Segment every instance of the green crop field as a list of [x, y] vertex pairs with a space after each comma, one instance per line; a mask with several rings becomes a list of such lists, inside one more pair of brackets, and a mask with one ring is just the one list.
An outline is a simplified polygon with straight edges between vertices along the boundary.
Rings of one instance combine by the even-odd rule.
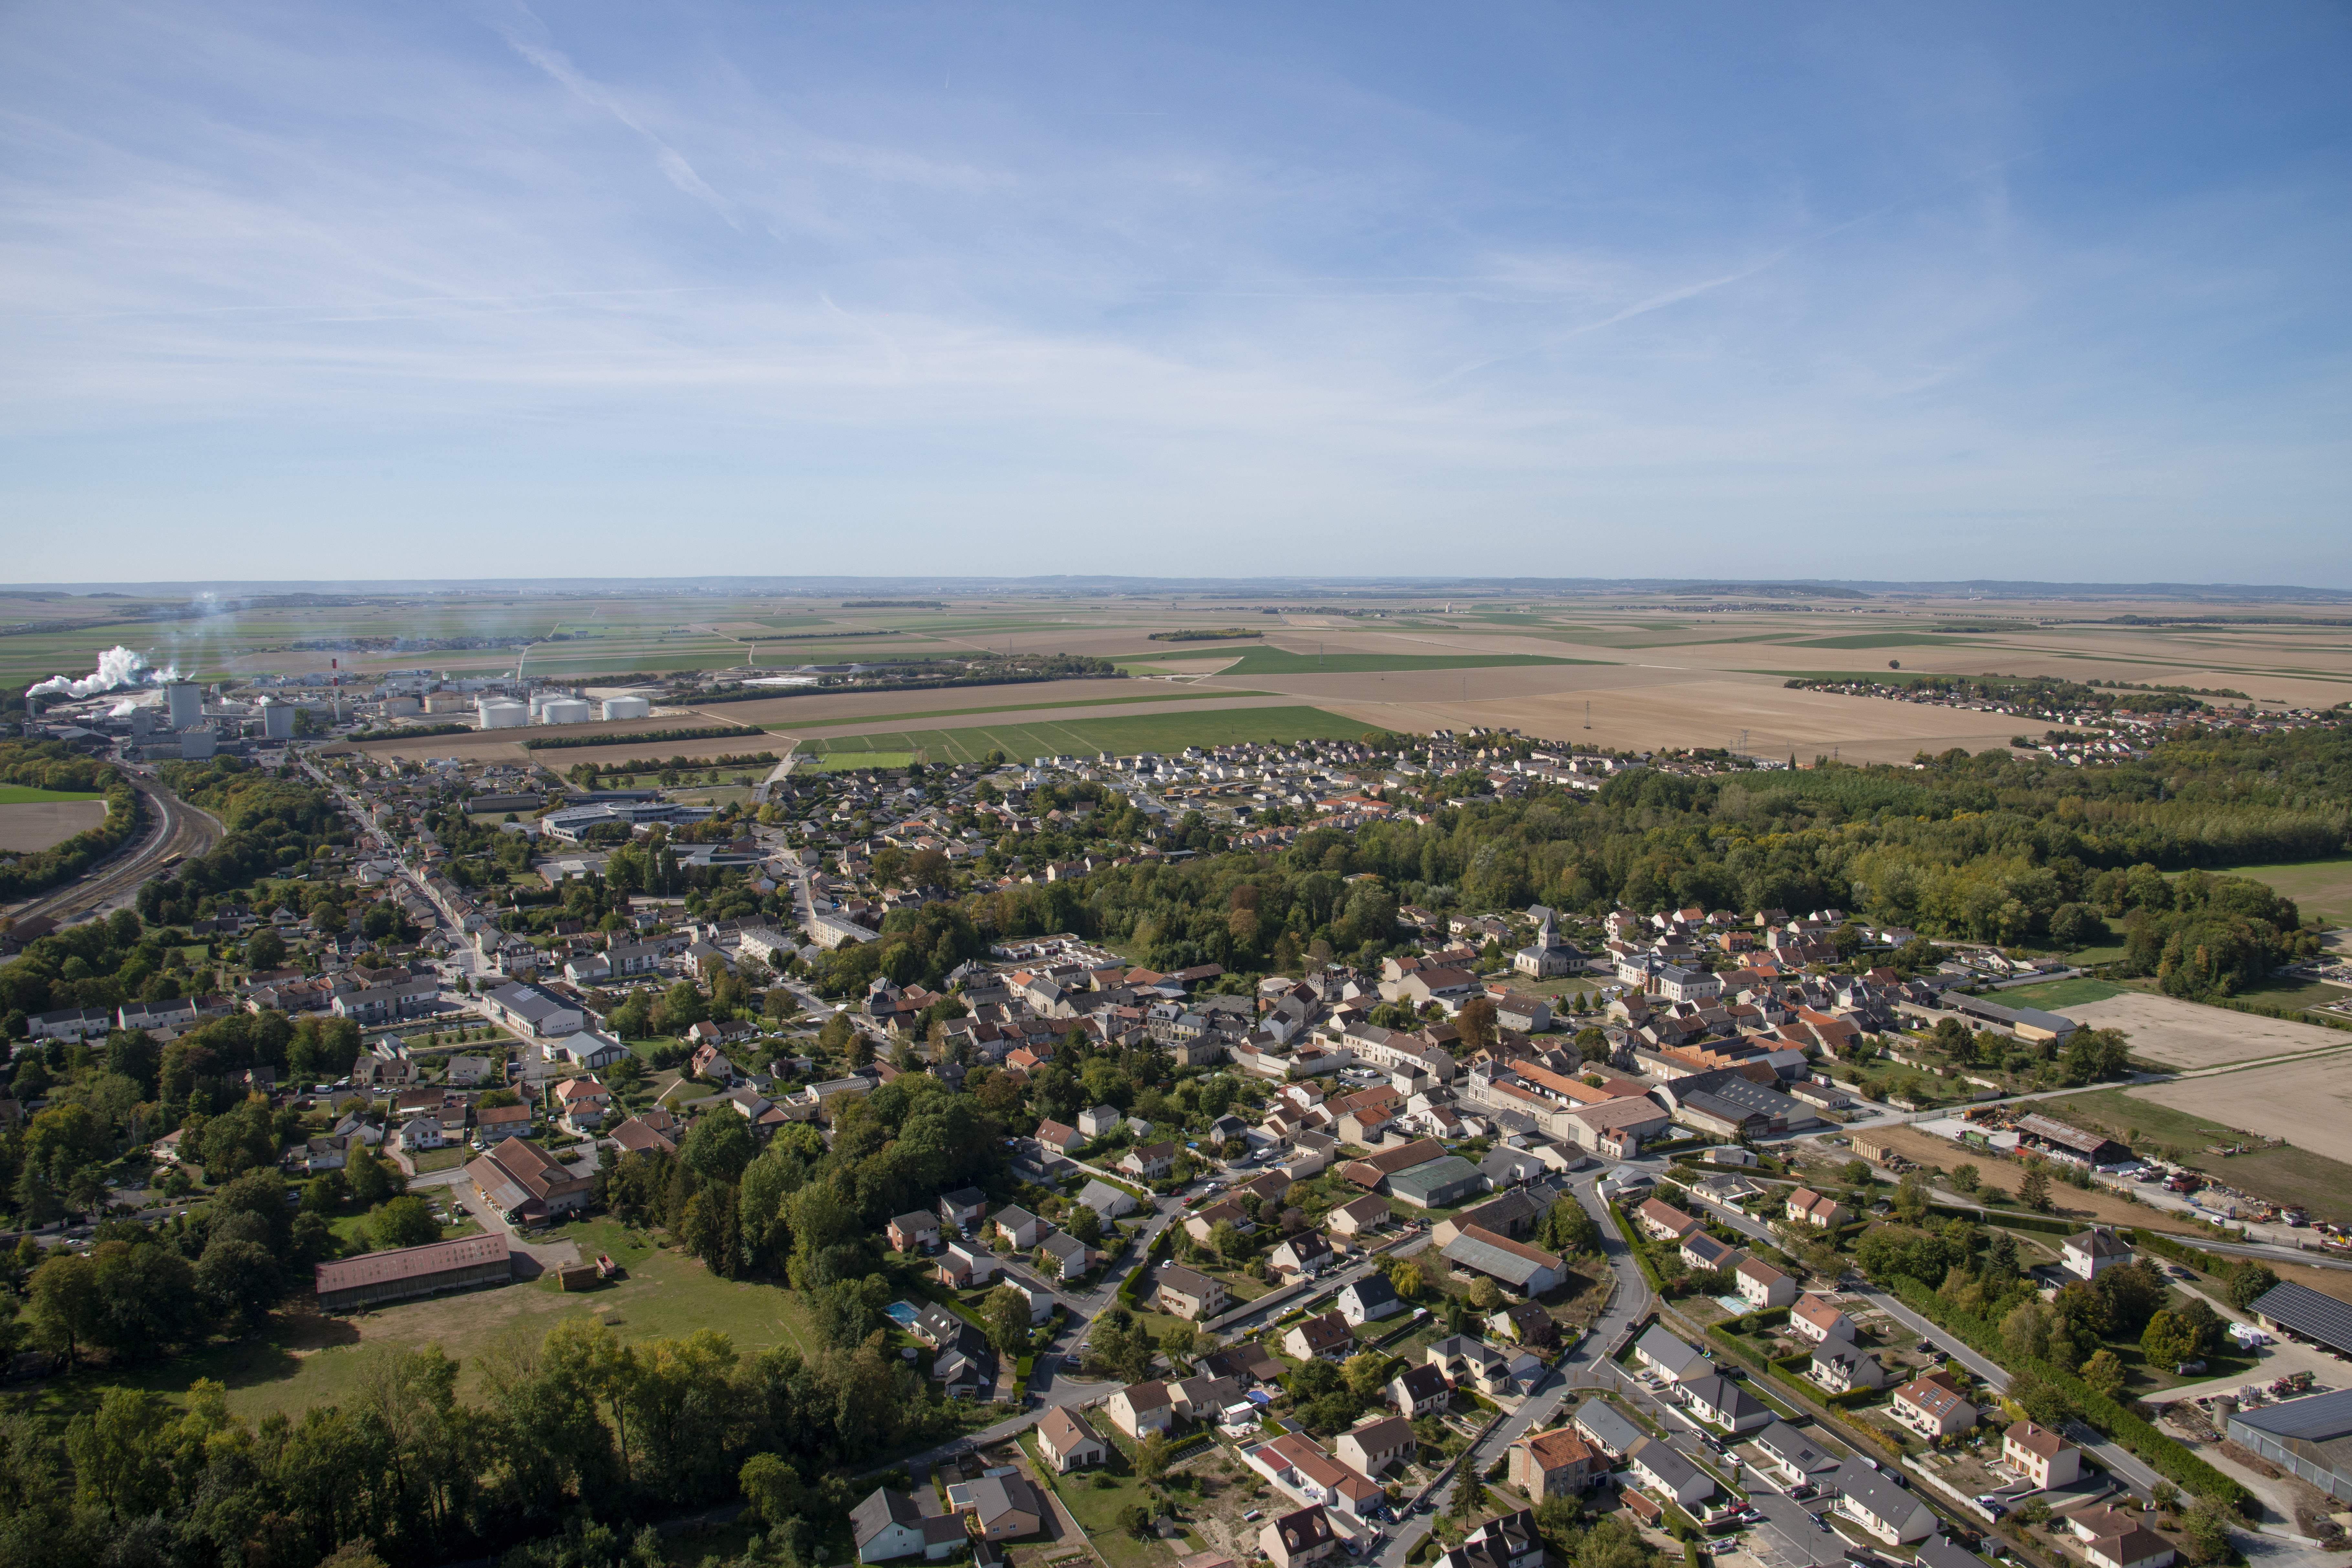
[[1187, 746], [1359, 738], [1368, 727], [1360, 721], [1304, 706], [1126, 716], [939, 730], [887, 731], [835, 736], [821, 743], [827, 747], [885, 752], [919, 752], [930, 763], [978, 762], [993, 749], [1023, 762], [1042, 755], [1181, 752]]
[[809, 764], [824, 771], [856, 771], [877, 769], [903, 769], [918, 759], [913, 750], [894, 751], [855, 750], [823, 750], [805, 758]]
[[2071, 1005], [2084, 1005], [2123, 994], [2125, 988], [2096, 979], [2074, 978], [2029, 986], [2004, 989], [1993, 994], [1991, 999], [2004, 1005], [2032, 1007], [2053, 1011]]
[[105, 797], [98, 793], [52, 791], [31, 786], [0, 785], [0, 805], [12, 805], [100, 800]]
[[1482, 655], [1470, 654], [1417, 655], [1379, 653], [1301, 653], [1255, 644], [1238, 651], [1230, 648], [1155, 654], [1151, 658], [1160, 663], [1200, 658], [1234, 659], [1221, 674], [1244, 677], [1257, 676], [1398, 672], [1418, 670], [1583, 664], [1598, 661], [1522, 654]]

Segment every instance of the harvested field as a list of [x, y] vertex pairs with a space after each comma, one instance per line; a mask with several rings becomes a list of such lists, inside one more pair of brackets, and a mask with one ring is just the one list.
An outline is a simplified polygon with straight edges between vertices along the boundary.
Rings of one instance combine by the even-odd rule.
[[2121, 1030], [2129, 1036], [2133, 1054], [2174, 1068], [2197, 1068], [2307, 1051], [2341, 1050], [2352, 1046], [2352, 1036], [2315, 1025], [2269, 1018], [2144, 992], [2127, 991], [2105, 999], [2066, 1005], [2064, 1015], [2087, 1026]]
[[[1563, 670], [1475, 672], [1469, 698], [1446, 700], [1443, 689], [1451, 676], [1389, 677], [1354, 677], [1311, 682], [1262, 679], [1259, 683], [1314, 697], [1321, 705], [1381, 727], [1405, 730], [1484, 725], [1511, 728], [1542, 738], [1631, 749], [1736, 746], [1745, 733], [1749, 754], [1810, 763], [1815, 756], [1837, 754], [1853, 761], [1910, 762], [1916, 753], [1958, 746], [1972, 752], [2006, 744], [2017, 727], [2004, 716], [1790, 689], [1773, 679], [1712, 672], [1585, 668]], [[1495, 691], [1491, 677], [1541, 676], [1552, 690]]]
[[109, 812], [103, 797], [0, 805], [0, 850], [29, 852], [48, 848], [81, 832], [102, 826]]
[[[2286, 1140], [2292, 1147], [2337, 1163], [2329, 1184], [2294, 1198], [2352, 1219], [2352, 1047], [2301, 1059], [2203, 1078], [2137, 1087], [2126, 1092], [2130, 1100], [2167, 1107], [2221, 1125]], [[2232, 1184], [2255, 1190], [2233, 1173], [2269, 1160], [2268, 1153], [2231, 1158]]]
[[1022, 715], [1016, 723], [982, 721], [927, 730], [832, 732], [826, 737], [841, 750], [924, 752], [927, 762], [974, 762], [996, 749], [1017, 760], [1052, 754], [1171, 752], [1190, 746], [1358, 736], [1364, 727], [1353, 721], [1311, 708], [1281, 704], [1280, 699], [1255, 699], [1153, 711], [1087, 710], [1062, 714]]

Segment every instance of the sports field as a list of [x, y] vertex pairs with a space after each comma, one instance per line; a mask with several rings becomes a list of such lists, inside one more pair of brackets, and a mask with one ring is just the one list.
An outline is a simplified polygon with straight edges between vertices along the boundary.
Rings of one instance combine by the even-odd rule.
[[2093, 978], [2074, 978], [2021, 987], [2005, 988], [1994, 993], [1991, 998], [2003, 1005], [2032, 1007], [2057, 1013], [2125, 994], [2125, 988]]
[[831, 735], [824, 742], [827, 747], [877, 752], [918, 752], [932, 763], [978, 762], [994, 749], [1024, 763], [1037, 756], [1179, 752], [1189, 746], [1359, 738], [1368, 727], [1363, 722], [1308, 707], [1271, 707], [925, 730]]
[[103, 795], [92, 792], [73, 792], [55, 791], [23, 785], [0, 785], [0, 805], [103, 800]]

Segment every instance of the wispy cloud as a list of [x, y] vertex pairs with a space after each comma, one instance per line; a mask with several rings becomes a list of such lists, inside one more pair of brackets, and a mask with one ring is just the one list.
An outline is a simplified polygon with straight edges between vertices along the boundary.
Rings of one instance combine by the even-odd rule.
[[716, 191], [700, 176], [692, 164], [612, 90], [590, 78], [549, 40], [545, 24], [519, 0], [513, 7], [517, 19], [493, 16], [488, 23], [518, 55], [564, 87], [581, 101], [604, 112], [634, 132], [651, 148], [664, 174], [679, 189], [703, 201], [720, 217], [740, 230], [742, 226]]

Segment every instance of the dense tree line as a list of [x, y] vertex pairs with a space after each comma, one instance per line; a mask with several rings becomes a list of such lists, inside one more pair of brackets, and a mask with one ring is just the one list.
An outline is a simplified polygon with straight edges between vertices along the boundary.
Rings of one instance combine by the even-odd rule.
[[1079, 881], [1013, 885], [963, 900], [982, 938], [1069, 930], [1132, 945], [1157, 969], [1213, 961], [1237, 970], [1287, 969], [1321, 947], [1368, 963], [1396, 945], [1396, 902], [1496, 910], [1538, 903], [1596, 914], [1615, 907], [1806, 910], [1832, 906], [1936, 936], [2012, 944], [2097, 940], [2112, 918], [2130, 926], [2130, 959], [2185, 994], [2221, 994], [2308, 944], [2294, 905], [2240, 878], [2182, 878], [2159, 899], [2163, 872], [2230, 863], [2341, 855], [2352, 820], [2352, 739], [2337, 727], [2257, 737], [2185, 731], [2143, 761], [2093, 769], [1955, 751], [1912, 768], [1850, 767], [1696, 777], [1650, 771], [1617, 776], [1590, 799], [1551, 790], [1521, 798], [1443, 805], [1425, 824], [1397, 820], [1346, 833], [1310, 830], [1280, 855], [1220, 855], [1102, 869]]

